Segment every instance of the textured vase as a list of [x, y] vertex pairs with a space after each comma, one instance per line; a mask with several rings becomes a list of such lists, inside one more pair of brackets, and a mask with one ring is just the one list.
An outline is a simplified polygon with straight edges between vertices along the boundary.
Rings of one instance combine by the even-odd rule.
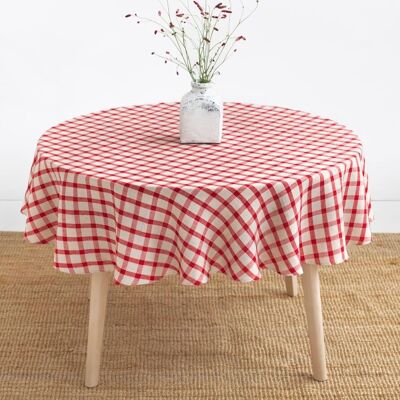
[[192, 90], [183, 96], [180, 107], [180, 143], [220, 143], [222, 138], [223, 108], [223, 102], [214, 91], [212, 83], [200, 83], [192, 82]]

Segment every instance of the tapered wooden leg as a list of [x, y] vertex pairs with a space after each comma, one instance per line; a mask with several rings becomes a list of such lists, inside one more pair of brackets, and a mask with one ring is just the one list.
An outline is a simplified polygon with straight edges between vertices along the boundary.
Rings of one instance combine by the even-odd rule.
[[107, 297], [110, 279], [110, 274], [105, 272], [101, 272], [91, 274], [90, 293], [90, 306], [89, 317], [88, 336], [86, 362], [86, 366], [85, 385], [88, 387], [94, 387], [98, 385], [99, 379], [100, 366], [102, 347], [104, 327], [106, 311]]
[[304, 300], [306, 313], [311, 354], [312, 373], [314, 380], [323, 381], [327, 380], [326, 356], [325, 351], [322, 311], [320, 293], [320, 286], [318, 269], [316, 265], [305, 265], [303, 268], [304, 272], [303, 277]]
[[285, 279], [286, 291], [289, 297], [294, 297], [298, 295], [298, 281], [297, 276], [285, 276]]

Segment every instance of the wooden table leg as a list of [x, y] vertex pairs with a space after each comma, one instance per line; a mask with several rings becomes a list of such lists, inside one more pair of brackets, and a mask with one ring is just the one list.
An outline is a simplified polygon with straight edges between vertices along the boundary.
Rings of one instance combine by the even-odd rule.
[[313, 378], [319, 381], [323, 381], [327, 380], [326, 356], [325, 351], [322, 310], [320, 294], [320, 285], [318, 269], [317, 265], [304, 265], [303, 268], [304, 272], [303, 277], [304, 300], [307, 319], [309, 341], [310, 343], [312, 371]]
[[90, 293], [90, 306], [89, 317], [88, 336], [86, 362], [86, 366], [85, 385], [88, 387], [94, 387], [98, 385], [99, 379], [100, 366], [103, 337], [107, 301], [107, 297], [110, 279], [110, 274], [105, 272], [100, 272], [91, 274]]
[[298, 294], [298, 283], [297, 276], [285, 276], [285, 282], [287, 295], [291, 297], [296, 297]]

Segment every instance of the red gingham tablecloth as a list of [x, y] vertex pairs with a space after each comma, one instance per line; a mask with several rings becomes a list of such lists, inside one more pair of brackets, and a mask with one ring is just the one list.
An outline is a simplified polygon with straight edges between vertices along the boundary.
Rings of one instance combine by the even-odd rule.
[[367, 177], [360, 139], [348, 129], [330, 120], [286, 108], [230, 103], [225, 104], [223, 140], [221, 144], [179, 144], [179, 104], [161, 104], [112, 109], [73, 119], [50, 129], [39, 140], [22, 211], [27, 216], [25, 238], [33, 243], [55, 242], [54, 267], [63, 272], [82, 273], [113, 270], [115, 282], [127, 285], [151, 283], [172, 272], [179, 273], [182, 283], [195, 285], [207, 282], [211, 272], [219, 271], [243, 283], [260, 279], [262, 269], [269, 268], [283, 275], [302, 275], [302, 263], [328, 265], [341, 263], [348, 258], [347, 243], [366, 244], [371, 241], [370, 222], [372, 218]]

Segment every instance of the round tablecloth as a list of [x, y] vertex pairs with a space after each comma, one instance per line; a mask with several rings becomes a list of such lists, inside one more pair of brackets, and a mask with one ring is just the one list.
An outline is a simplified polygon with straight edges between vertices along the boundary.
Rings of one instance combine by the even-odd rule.
[[234, 103], [225, 103], [223, 139], [221, 144], [179, 144], [179, 103], [163, 103], [112, 109], [76, 118], [51, 128], [39, 140], [22, 211], [27, 216], [25, 236], [32, 243], [55, 242], [54, 268], [71, 273], [87, 273], [113, 270], [115, 282], [127, 285], [150, 283], [172, 272], [179, 274], [183, 284], [199, 284], [207, 282], [211, 273], [217, 270], [243, 283], [260, 279], [262, 269], [269, 268], [283, 275], [300, 275], [304, 263], [327, 265], [341, 263], [348, 258], [347, 243], [366, 244], [371, 241], [370, 222], [372, 218], [367, 177], [360, 139], [348, 129], [328, 119], [285, 108]]

